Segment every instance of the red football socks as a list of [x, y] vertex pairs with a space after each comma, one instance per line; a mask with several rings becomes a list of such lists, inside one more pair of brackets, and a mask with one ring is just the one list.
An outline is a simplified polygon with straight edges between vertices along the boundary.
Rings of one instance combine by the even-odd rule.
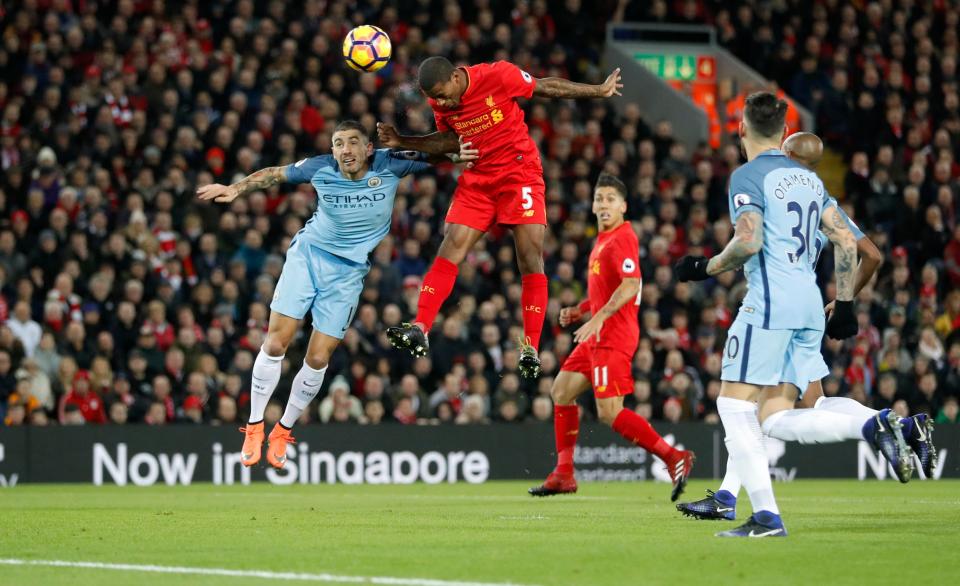
[[453, 289], [458, 273], [458, 267], [447, 259], [438, 256], [424, 277], [417, 305], [418, 309], [415, 321], [423, 325], [425, 334], [429, 332], [440, 308]]
[[676, 450], [671, 446], [657, 433], [646, 419], [628, 409], [622, 409], [614, 421], [612, 428], [618, 433], [628, 440], [657, 456], [666, 462], [674, 458]]
[[522, 287], [521, 302], [523, 309], [523, 320], [524, 334], [528, 341], [534, 348], [538, 349], [548, 301], [548, 281], [546, 275], [541, 273], [522, 275], [521, 283]]
[[573, 459], [575, 447], [579, 430], [579, 406], [575, 405], [554, 405], [554, 425], [557, 460], [556, 473], [567, 475], [574, 473]]

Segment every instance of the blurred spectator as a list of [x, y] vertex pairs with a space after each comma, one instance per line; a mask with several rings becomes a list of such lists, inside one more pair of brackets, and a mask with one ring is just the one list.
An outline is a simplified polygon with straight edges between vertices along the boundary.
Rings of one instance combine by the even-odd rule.
[[940, 424], [945, 423], [960, 423], [960, 408], [958, 408], [958, 401], [956, 397], [952, 396], [945, 401], [943, 406], [936, 415], [936, 423]]
[[343, 376], [337, 376], [331, 382], [328, 390], [328, 394], [320, 403], [318, 407], [318, 415], [322, 423], [334, 422], [344, 423], [350, 421], [358, 421], [363, 414], [363, 406], [358, 398], [350, 394], [350, 385]]
[[83, 370], [78, 370], [75, 375], [70, 390], [62, 397], [60, 405], [60, 420], [62, 424], [67, 418], [66, 406], [73, 405], [78, 408], [85, 422], [97, 424], [106, 423], [107, 419], [103, 402], [96, 392], [91, 388], [89, 371]]

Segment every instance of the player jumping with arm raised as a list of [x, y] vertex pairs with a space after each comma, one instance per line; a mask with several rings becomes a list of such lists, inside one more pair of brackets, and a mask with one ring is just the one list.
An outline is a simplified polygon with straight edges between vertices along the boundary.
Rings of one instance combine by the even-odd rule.
[[[701, 519], [735, 520], [737, 496], [742, 484], [729, 457], [725, 473], [718, 492], [709, 491], [706, 498], [690, 503], [682, 503], [676, 506], [683, 514]], [[878, 416], [879, 412], [847, 397], [824, 397], [820, 378], [808, 382], [799, 402], [799, 407], [808, 407], [850, 415], [862, 422]], [[911, 418], [902, 420], [905, 439], [919, 459], [926, 478], [931, 478], [936, 464], [936, 450], [933, 443], [932, 423], [926, 414], [917, 414]], [[857, 250], [861, 258], [854, 290], [854, 298], [871, 279], [882, 262], [882, 255], [876, 246], [838, 205], [838, 211], [857, 240]], [[783, 142], [782, 151], [788, 156], [814, 171], [822, 156], [823, 148], [822, 140], [814, 134], [801, 132], [793, 134]], [[786, 441], [797, 440], [804, 442], [804, 435], [794, 437], [789, 428], [783, 429], [774, 423], [770, 426], [769, 436]], [[814, 266], [827, 240], [826, 236], [818, 230]], [[832, 300], [825, 308], [825, 313], [829, 316], [835, 304]], [[802, 390], [804, 381], [798, 380], [792, 384]], [[826, 364], [812, 372], [828, 372]], [[858, 437], [848, 438], [837, 437], [837, 442], [846, 439], [862, 439]], [[818, 441], [826, 441], [821, 436]]]
[[521, 341], [520, 374], [527, 378], [536, 378], [541, 370], [538, 349], [548, 298], [548, 284], [543, 265], [543, 244], [546, 224], [545, 189], [540, 155], [528, 132], [517, 98], [541, 97], [567, 99], [586, 98], [607, 98], [619, 94], [620, 82], [619, 68], [600, 85], [581, 84], [558, 78], [536, 79], [507, 61], [456, 68], [444, 57], [430, 57], [419, 66], [419, 82], [434, 112], [438, 132], [424, 136], [400, 136], [393, 126], [378, 124], [380, 140], [385, 146], [437, 154], [457, 152], [459, 136], [479, 151], [479, 160], [461, 175], [447, 216], [444, 237], [436, 259], [424, 277], [414, 323], [387, 329], [387, 335], [395, 347], [409, 350], [415, 356], [425, 356], [428, 350], [427, 335], [441, 306], [452, 290], [458, 274], [458, 266], [481, 237], [496, 224], [509, 225], [513, 231], [522, 286], [521, 300], [525, 340]]
[[693, 452], [673, 448], [654, 429], [646, 419], [623, 406], [623, 396], [633, 393], [632, 360], [639, 342], [639, 329], [637, 305], [642, 278], [639, 266], [639, 241], [630, 223], [625, 221], [627, 189], [625, 185], [613, 175], [601, 174], [594, 189], [593, 210], [597, 217], [598, 235], [588, 263], [588, 298], [575, 307], [562, 308], [559, 322], [563, 326], [578, 322], [589, 312], [591, 318], [576, 330], [574, 338], [578, 345], [563, 364], [551, 390], [554, 401], [554, 426], [557, 456], [557, 465], [543, 484], [528, 491], [533, 497], [576, 492], [577, 484], [574, 475], [573, 456], [579, 428], [579, 409], [576, 403], [577, 397], [592, 387], [600, 420], [627, 439], [662, 459], [673, 481], [671, 500], [676, 500], [684, 488], [695, 458]]
[[[356, 121], [344, 121], [337, 125], [332, 137], [332, 155], [314, 156], [290, 165], [263, 169], [232, 185], [211, 184], [198, 188], [199, 199], [228, 203], [242, 195], [282, 183], [311, 183], [317, 193], [317, 211], [292, 240], [273, 298], [267, 336], [253, 366], [251, 390], [251, 410], [241, 454], [242, 464], [252, 466], [261, 459], [264, 436], [263, 412], [280, 379], [282, 360], [307, 311], [311, 311], [313, 330], [303, 364], [293, 381], [285, 413], [270, 433], [267, 460], [273, 467], [282, 468], [286, 461], [287, 447], [292, 441], [291, 428], [320, 389], [330, 357], [350, 325], [369, 268], [368, 255], [389, 231], [395, 195], [401, 177], [427, 169], [427, 157], [417, 151], [397, 152], [386, 149], [375, 150], [363, 126]], [[465, 147], [459, 153], [464, 161], [473, 160], [476, 153]]]
[[714, 258], [685, 257], [676, 264], [676, 274], [681, 281], [698, 280], [745, 266], [749, 289], [724, 346], [721, 392], [717, 404], [732, 462], [750, 498], [755, 513], [745, 525], [717, 535], [727, 537], [770, 537], [787, 535], [773, 494], [760, 424], [770, 436], [774, 427], [799, 436], [810, 443], [862, 436], [880, 448], [900, 473], [911, 465], [898, 418], [889, 409], [866, 421], [843, 413], [806, 409], [791, 411], [799, 393], [795, 385], [780, 383], [803, 380], [802, 387], [826, 374], [816, 370], [824, 364], [819, 350], [824, 330], [824, 311], [813, 267], [816, 251], [814, 242], [818, 225], [836, 247], [837, 300], [825, 332], [836, 340], [851, 337], [858, 333], [853, 301], [856, 270], [856, 241], [816, 174], [784, 155], [780, 148], [786, 129], [784, 122], [786, 103], [767, 91], [749, 96], [739, 130], [748, 162], [733, 173], [730, 182], [730, 213], [735, 222], [735, 235], [725, 249]]

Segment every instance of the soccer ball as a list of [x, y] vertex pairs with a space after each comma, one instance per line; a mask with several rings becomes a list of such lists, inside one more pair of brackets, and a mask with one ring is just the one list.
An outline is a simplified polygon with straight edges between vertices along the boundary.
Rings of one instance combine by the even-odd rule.
[[390, 38], [382, 29], [371, 25], [361, 25], [351, 30], [344, 39], [342, 48], [344, 60], [349, 67], [358, 71], [371, 72], [379, 70], [389, 62], [392, 50]]

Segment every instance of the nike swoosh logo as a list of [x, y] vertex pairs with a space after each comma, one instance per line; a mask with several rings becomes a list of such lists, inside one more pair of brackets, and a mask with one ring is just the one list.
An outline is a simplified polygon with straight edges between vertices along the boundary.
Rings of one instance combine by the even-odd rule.
[[727, 512], [732, 511], [735, 509], [731, 507], [718, 507], [717, 510], [717, 512]]
[[758, 533], [753, 530], [751, 530], [747, 537], [763, 537], [773, 535], [780, 534], [783, 530], [782, 528], [778, 528], [769, 531]]
[[303, 387], [308, 388], [315, 388], [319, 386], [323, 383], [318, 383], [313, 385], [309, 385], [305, 383], [303, 383]]

